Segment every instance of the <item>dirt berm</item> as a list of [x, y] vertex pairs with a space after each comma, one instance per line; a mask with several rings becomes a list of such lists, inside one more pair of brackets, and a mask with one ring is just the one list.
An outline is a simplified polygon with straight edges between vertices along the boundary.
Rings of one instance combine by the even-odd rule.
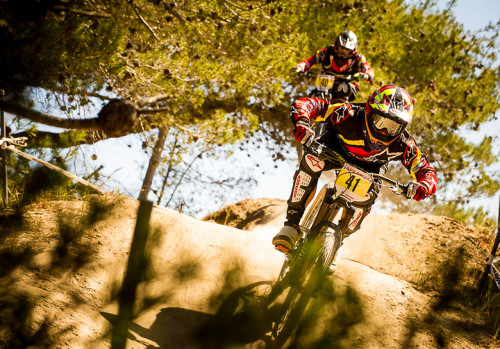
[[[335, 290], [349, 297], [353, 308], [332, 304], [332, 313], [340, 314], [335, 321], [342, 323], [342, 313], [352, 321], [339, 336], [338, 348], [484, 348], [492, 345], [482, 314], [460, 298], [469, 292], [487, 253], [484, 249], [485, 234], [446, 217], [398, 214], [394, 215], [371, 215], [364, 221], [362, 229], [347, 239], [338, 256], [335, 273], [330, 278]], [[0, 347], [109, 348], [111, 324], [118, 312], [116, 294], [123, 277], [134, 230], [138, 205], [138, 201], [122, 196], [105, 196], [86, 201], [62, 201], [34, 204], [17, 213], [4, 212], [0, 237], [1, 293]], [[214, 314], [227, 295], [236, 288], [260, 281], [272, 281], [277, 276], [284, 257], [272, 248], [271, 238], [281, 226], [285, 213], [285, 201], [272, 199], [244, 200], [210, 217], [227, 225], [201, 220], [160, 207], [154, 208], [151, 220], [152, 226], [148, 246], [149, 265], [138, 289], [137, 316], [130, 327], [127, 348], [210, 348], [206, 335], [200, 340], [200, 328], [214, 321]], [[442, 278], [443, 272], [451, 270], [451, 276]]]

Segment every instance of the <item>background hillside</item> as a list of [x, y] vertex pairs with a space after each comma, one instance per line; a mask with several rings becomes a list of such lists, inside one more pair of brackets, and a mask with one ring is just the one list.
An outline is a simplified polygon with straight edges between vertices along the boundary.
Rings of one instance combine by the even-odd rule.
[[[338, 256], [336, 269], [326, 293], [330, 298], [318, 315], [319, 329], [341, 348], [484, 348], [494, 344], [485, 314], [471, 305], [471, 296], [489, 246], [485, 232], [467, 227], [451, 218], [426, 215], [398, 214], [394, 215], [371, 215], [365, 221], [361, 230], [347, 239]], [[126, 196], [95, 196], [87, 201], [49, 201], [32, 204], [21, 211], [3, 215], [0, 249], [1, 316], [0, 347], [18, 348], [29, 347], [110, 348], [109, 331], [117, 313], [116, 295], [123, 277], [135, 224], [138, 202]], [[256, 282], [273, 280], [279, 271], [284, 256], [272, 249], [270, 240], [282, 223], [285, 207], [282, 199], [245, 200], [216, 214], [226, 225], [200, 220], [160, 207], [153, 208], [152, 231], [148, 245], [148, 267], [138, 290], [139, 301], [136, 305], [136, 316], [129, 330], [128, 348], [223, 348], [248, 347], [248, 340], [256, 347], [264, 348], [265, 338], [250, 340], [224, 331], [224, 327], [218, 327], [219, 331], [206, 331], [221, 319], [214, 315], [233, 291]], [[306, 338], [304, 343], [312, 345], [315, 340]], [[235, 213], [224, 218], [224, 212]]]

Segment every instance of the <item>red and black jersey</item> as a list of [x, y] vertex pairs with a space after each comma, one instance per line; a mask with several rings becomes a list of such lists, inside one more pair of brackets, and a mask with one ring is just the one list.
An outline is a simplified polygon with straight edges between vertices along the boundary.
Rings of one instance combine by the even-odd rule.
[[298, 66], [301, 66], [305, 73], [310, 67], [316, 64], [321, 64], [324, 71], [334, 72], [335, 73], [345, 75], [351, 75], [360, 72], [368, 74], [373, 81], [374, 75], [374, 70], [367, 61], [364, 55], [357, 51], [351, 56], [347, 58], [343, 58], [335, 52], [333, 46], [329, 46], [329, 47], [318, 50], [316, 54], [299, 63]]
[[384, 164], [390, 161], [400, 161], [406, 168], [411, 176], [428, 188], [430, 194], [436, 193], [437, 185], [437, 180], [434, 169], [428, 162], [425, 156], [420, 150], [411, 134], [406, 130], [395, 140], [384, 149], [373, 151], [367, 146], [365, 138], [365, 106], [361, 104], [337, 103], [331, 100], [315, 98], [300, 98], [293, 103], [290, 114], [294, 126], [301, 119], [311, 124], [311, 120], [322, 122], [327, 122], [328, 128], [336, 138], [330, 141], [340, 145], [344, 153], [350, 158], [355, 159], [354, 163]]

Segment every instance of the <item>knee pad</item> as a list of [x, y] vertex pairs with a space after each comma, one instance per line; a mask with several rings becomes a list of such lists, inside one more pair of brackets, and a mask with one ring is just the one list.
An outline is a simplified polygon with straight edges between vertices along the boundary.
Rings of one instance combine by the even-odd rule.
[[303, 158], [303, 163], [300, 165], [305, 165], [307, 170], [313, 173], [316, 173], [321, 172], [325, 167], [325, 162], [314, 155], [309, 153], [306, 153]]
[[294, 179], [294, 183], [291, 197], [290, 199], [291, 203], [297, 203], [302, 201], [305, 193], [312, 181], [312, 176], [304, 171], [300, 170], [295, 173]]

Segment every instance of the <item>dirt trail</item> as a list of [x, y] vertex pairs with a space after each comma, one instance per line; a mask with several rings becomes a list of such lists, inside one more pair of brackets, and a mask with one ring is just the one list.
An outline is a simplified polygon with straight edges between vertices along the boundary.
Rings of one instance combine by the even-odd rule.
[[[483, 256], [476, 246], [481, 237], [479, 233], [445, 217], [414, 215], [381, 216], [373, 215], [366, 219], [361, 230], [347, 239], [338, 256], [334, 280], [339, 286], [351, 285], [360, 296], [364, 320], [352, 328], [349, 342], [352, 348], [400, 348], [405, 347], [438, 348], [442, 337], [447, 337], [446, 348], [484, 348], [489, 342], [488, 336], [481, 330], [482, 320], [476, 313], [459, 306], [454, 306], [439, 313], [433, 324], [427, 324], [437, 294], [431, 288], [439, 281], [435, 268], [461, 245], [467, 255], [467, 268], [481, 262]], [[200, 325], [212, 321], [214, 313], [228, 291], [221, 295], [221, 289], [232, 289], [262, 280], [273, 280], [279, 272], [283, 258], [270, 244], [271, 238], [280, 227], [285, 213], [285, 203], [279, 199], [246, 200], [233, 208], [234, 217], [224, 217], [225, 222], [246, 230], [200, 220], [162, 208], [155, 207], [152, 215], [151, 250], [151, 265], [147, 272], [148, 279], [137, 289], [144, 309], [130, 328], [128, 348], [205, 348], [207, 343], [200, 343], [193, 333]], [[134, 229], [138, 202], [127, 197], [106, 197], [109, 213], [101, 216], [89, 226], [83, 226], [82, 218], [88, 213], [89, 205], [82, 202], [54, 202], [32, 206], [24, 215], [29, 223], [22, 226], [20, 235], [4, 238], [2, 252], [11, 247], [30, 246], [38, 252], [27, 265], [15, 269], [1, 282], [11, 282], [11, 291], [38, 297], [39, 302], [33, 313], [32, 329], [50, 315], [49, 335], [58, 340], [56, 348], [108, 348], [110, 324], [117, 314], [117, 306], [111, 295], [122, 280]], [[92, 252], [90, 261], [74, 272], [55, 268], [53, 253], [60, 241], [57, 231], [59, 213], [69, 213], [72, 226], [84, 227], [81, 242]], [[407, 339], [409, 322], [420, 325], [412, 342]]]

